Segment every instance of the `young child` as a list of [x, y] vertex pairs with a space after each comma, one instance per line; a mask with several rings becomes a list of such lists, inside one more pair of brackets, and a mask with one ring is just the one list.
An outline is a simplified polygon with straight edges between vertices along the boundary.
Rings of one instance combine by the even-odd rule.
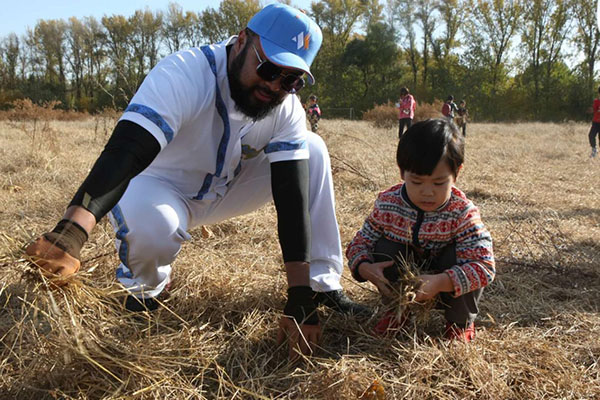
[[446, 100], [442, 107], [441, 111], [443, 116], [450, 120], [453, 120], [456, 112], [458, 111], [458, 107], [457, 107], [455, 102], [453, 101], [454, 99], [453, 95], [449, 95]]
[[[422, 283], [415, 300], [419, 302], [437, 297], [439, 307], [445, 310], [446, 325], [445, 336], [449, 339], [461, 338], [467, 342], [473, 339], [475, 334], [474, 321], [478, 313], [478, 304], [483, 288], [494, 280], [495, 270], [491, 236], [482, 223], [478, 209], [454, 184], [462, 167], [464, 159], [464, 138], [453, 123], [445, 119], [429, 119], [415, 124], [404, 133], [397, 147], [397, 162], [403, 182], [379, 194], [373, 210], [348, 246], [346, 252], [353, 277], [360, 282], [369, 281], [378, 287], [385, 300], [391, 296], [390, 285], [399, 278], [400, 271], [392, 260], [400, 253], [405, 258], [411, 256], [424, 263], [425, 272], [418, 277]], [[375, 328], [375, 334], [385, 334], [389, 331], [400, 329], [405, 319], [397, 322], [394, 311], [389, 311]], [[383, 253], [388, 257], [376, 256]]]
[[321, 117], [321, 111], [317, 103], [317, 96], [312, 93], [309, 97], [309, 104], [306, 111], [311, 127], [311, 132], [317, 133], [318, 129], [318, 123]]

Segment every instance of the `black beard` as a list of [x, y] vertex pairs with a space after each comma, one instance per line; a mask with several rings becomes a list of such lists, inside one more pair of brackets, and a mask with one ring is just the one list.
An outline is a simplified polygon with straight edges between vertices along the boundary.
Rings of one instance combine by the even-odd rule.
[[[230, 88], [231, 96], [235, 103], [236, 109], [254, 120], [259, 120], [265, 117], [276, 107], [283, 102], [285, 96], [280, 97], [276, 93], [268, 92], [273, 96], [273, 100], [267, 103], [260, 102], [255, 97], [253, 93], [260, 86], [256, 85], [248, 87], [243, 85], [239, 78], [246, 58], [250, 41], [247, 41], [247, 43], [239, 54], [235, 58], [228, 69], [228, 79]], [[269, 89], [261, 88], [264, 91]]]

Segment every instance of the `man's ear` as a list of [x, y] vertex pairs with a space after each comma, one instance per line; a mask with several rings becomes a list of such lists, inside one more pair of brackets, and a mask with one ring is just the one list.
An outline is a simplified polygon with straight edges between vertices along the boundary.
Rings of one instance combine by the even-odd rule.
[[245, 29], [243, 29], [238, 33], [238, 37], [235, 43], [235, 46], [233, 47], [237, 47], [238, 50], [243, 48], [246, 44], [246, 41], [249, 39]]

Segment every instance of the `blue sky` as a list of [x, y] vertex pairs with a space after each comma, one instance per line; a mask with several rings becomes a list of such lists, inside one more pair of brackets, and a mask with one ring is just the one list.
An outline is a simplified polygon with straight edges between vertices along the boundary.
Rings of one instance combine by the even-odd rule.
[[[127, 16], [132, 15], [136, 10], [148, 8], [153, 11], [161, 10], [166, 11], [169, 3], [174, 0], [98, 0], [94, 1], [56, 0], [0, 0], [0, 38], [7, 36], [11, 32], [21, 35], [25, 33], [27, 27], [33, 28], [38, 20], [61, 19], [68, 20], [72, 15], [78, 18], [93, 16], [98, 19], [105, 15], [117, 14]], [[208, 7], [218, 8], [220, 0], [177, 0], [176, 2], [186, 11], [201, 11]], [[293, 0], [292, 3], [298, 7], [309, 9], [311, 0]], [[273, 0], [263, 0], [263, 4], [273, 3]]]

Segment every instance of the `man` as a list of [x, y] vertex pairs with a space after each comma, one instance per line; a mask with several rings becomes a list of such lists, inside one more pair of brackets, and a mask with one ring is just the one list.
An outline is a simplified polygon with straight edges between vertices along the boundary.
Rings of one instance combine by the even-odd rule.
[[43, 235], [27, 248], [26, 253], [46, 274], [69, 275], [79, 270], [79, 252], [92, 228], [107, 212], [116, 232], [118, 253], [121, 263], [117, 269], [117, 277], [130, 293], [125, 306], [134, 312], [158, 308], [158, 299], [169, 288], [172, 264], [184, 241], [190, 239], [188, 229], [197, 225], [215, 223], [256, 209], [273, 198], [278, 215], [278, 231], [288, 282], [288, 298], [280, 324], [279, 338], [289, 337], [290, 357], [298, 346], [307, 355], [322, 333], [315, 308], [321, 303], [343, 313], [369, 312], [366, 308], [350, 301], [342, 292], [340, 282], [343, 265], [328, 152], [319, 136], [307, 132], [303, 108], [295, 93], [304, 86], [304, 76], [313, 84], [310, 66], [322, 43], [322, 34], [316, 23], [299, 11], [284, 4], [271, 4], [255, 15], [243, 31], [223, 43], [179, 52], [163, 59], [149, 74], [123, 114], [103, 152], [71, 202], [63, 218], [53, 231]]

